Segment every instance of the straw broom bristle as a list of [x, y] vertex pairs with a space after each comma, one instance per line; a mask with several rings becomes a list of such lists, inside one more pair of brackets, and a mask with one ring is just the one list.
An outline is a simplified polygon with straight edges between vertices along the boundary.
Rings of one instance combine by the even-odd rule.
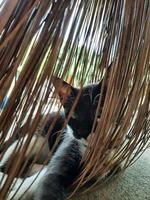
[[[8, 95], [8, 100], [5, 106], [0, 112], [0, 144], [2, 154], [17, 136], [27, 135], [27, 139], [25, 147], [18, 150], [17, 159], [11, 161], [11, 167], [9, 174], [1, 191], [1, 196], [5, 197], [7, 192], [11, 185], [14, 177], [19, 176], [20, 168], [23, 163], [25, 153], [33, 135], [40, 123], [44, 123], [47, 119], [42, 117], [43, 110], [51, 111], [55, 102], [55, 95], [51, 89], [53, 76], [58, 76], [65, 80], [68, 80], [82, 88], [83, 84], [99, 81], [109, 73], [109, 79], [104, 81], [102, 90], [104, 90], [106, 81], [108, 81], [106, 95], [100, 119], [93, 138], [89, 143], [89, 147], [84, 158], [84, 169], [76, 181], [73, 186], [74, 190], [73, 194], [77, 191], [88, 181], [101, 176], [112, 169], [119, 163], [125, 162], [125, 168], [133, 163], [143, 152], [149, 144], [150, 130], [150, 19], [150, 4], [148, 0], [143, 0], [131, 1], [127, 0], [121, 1], [108, 0], [104, 1], [97, 0], [80, 0], [76, 1], [62, 0], [53, 1], [31, 0], [19, 0], [13, 1], [7, 0], [2, 2], [0, 10], [1, 21], [0, 26], [0, 103], [1, 106]], [[109, 150], [114, 152], [111, 158], [107, 155]], [[99, 104], [103, 101], [100, 97]], [[8, 6], [7, 10], [4, 9]]]

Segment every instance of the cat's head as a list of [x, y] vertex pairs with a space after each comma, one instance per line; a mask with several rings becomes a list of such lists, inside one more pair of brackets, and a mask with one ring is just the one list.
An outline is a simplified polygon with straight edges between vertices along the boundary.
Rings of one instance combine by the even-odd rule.
[[[101, 90], [102, 84], [101, 82], [99, 83], [91, 84], [82, 88], [78, 101], [72, 114], [68, 123], [71, 127], [73, 130], [76, 137], [81, 138], [87, 138], [90, 133], [91, 133], [92, 127], [95, 117], [97, 107], [100, 95], [101, 95]], [[67, 117], [71, 109], [80, 89], [76, 88], [72, 86], [66, 82], [58, 78], [55, 78], [54, 83], [54, 85], [59, 96], [61, 102], [63, 102], [63, 106], [65, 111], [66, 118]], [[102, 100], [102, 104], [100, 109], [101, 109], [104, 102]], [[105, 94], [102, 95], [105, 96]]]

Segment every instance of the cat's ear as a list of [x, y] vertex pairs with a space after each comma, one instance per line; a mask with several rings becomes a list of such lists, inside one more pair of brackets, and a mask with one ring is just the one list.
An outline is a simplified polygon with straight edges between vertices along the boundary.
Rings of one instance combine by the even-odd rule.
[[[96, 100], [99, 95], [100, 94], [101, 94], [104, 95], [102, 97], [102, 98], [106, 98], [105, 97], [107, 90], [110, 77], [110, 70], [108, 70], [105, 74], [101, 81], [100, 81], [97, 83], [96, 83], [93, 91], [94, 93], [95, 98], [96, 96]], [[103, 94], [102, 94], [102, 84], [104, 88], [103, 89]]]
[[99, 83], [99, 84], [101, 88], [104, 81], [104, 89], [106, 90], [107, 89], [110, 77], [111, 70], [111, 66], [110, 65], [106, 72], [103, 78]]
[[53, 84], [55, 88], [55, 90], [58, 94], [61, 102], [65, 102], [70, 95], [73, 89], [73, 87], [69, 84], [60, 78], [56, 77], [53, 77]]

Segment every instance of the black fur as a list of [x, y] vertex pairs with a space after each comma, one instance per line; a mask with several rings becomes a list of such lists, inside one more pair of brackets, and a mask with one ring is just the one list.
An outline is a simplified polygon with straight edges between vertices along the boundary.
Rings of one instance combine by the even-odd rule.
[[[60, 154], [57, 150], [53, 157], [48, 166], [49, 170], [43, 179], [39, 188], [36, 195], [36, 200], [43, 200], [41, 199], [48, 200], [64, 200], [66, 197], [66, 193], [67, 195], [68, 188], [73, 182], [75, 178], [76, 178], [80, 171], [80, 164], [79, 166], [82, 156], [80, 150], [79, 143], [76, 139], [72, 137], [68, 139], [67, 132], [67, 130], [65, 133], [65, 137], [63, 141], [58, 148], [58, 151], [60, 147], [61, 149], [62, 154]], [[55, 164], [56, 164], [56, 168], [51, 173], [51, 171]], [[65, 142], [67, 143], [67, 146], [63, 146]]]
[[43, 128], [43, 136], [47, 135], [48, 133], [48, 131], [51, 125], [55, 119], [57, 115], [58, 115], [56, 122], [55, 123], [50, 134], [48, 139], [49, 149], [51, 150], [53, 147], [56, 141], [56, 140], [60, 134], [62, 134], [61, 139], [60, 137], [60, 142], [57, 144], [59, 145], [62, 140], [63, 135], [64, 133], [60, 133], [63, 131], [61, 131], [65, 122], [65, 116], [63, 112], [60, 112], [59, 115], [58, 112], [53, 112], [51, 113], [50, 113], [48, 117], [44, 127]]
[[[99, 98], [101, 86], [100, 84], [93, 84], [83, 88], [81, 95], [77, 104], [74, 111], [74, 118], [72, 115], [68, 123], [73, 130], [74, 134], [76, 138], [87, 138], [91, 131], [93, 123], [95, 116], [97, 105]], [[65, 103], [64, 102], [64, 107], [66, 116], [68, 116], [70, 110], [77, 95], [79, 91], [78, 89], [74, 88], [73, 87], [72, 92]]]

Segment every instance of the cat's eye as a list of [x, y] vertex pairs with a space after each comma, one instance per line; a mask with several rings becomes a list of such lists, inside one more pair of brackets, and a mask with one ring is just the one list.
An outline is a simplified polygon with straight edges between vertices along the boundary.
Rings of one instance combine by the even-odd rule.
[[78, 118], [77, 117], [77, 114], [74, 112], [73, 112], [71, 117], [74, 119]]

